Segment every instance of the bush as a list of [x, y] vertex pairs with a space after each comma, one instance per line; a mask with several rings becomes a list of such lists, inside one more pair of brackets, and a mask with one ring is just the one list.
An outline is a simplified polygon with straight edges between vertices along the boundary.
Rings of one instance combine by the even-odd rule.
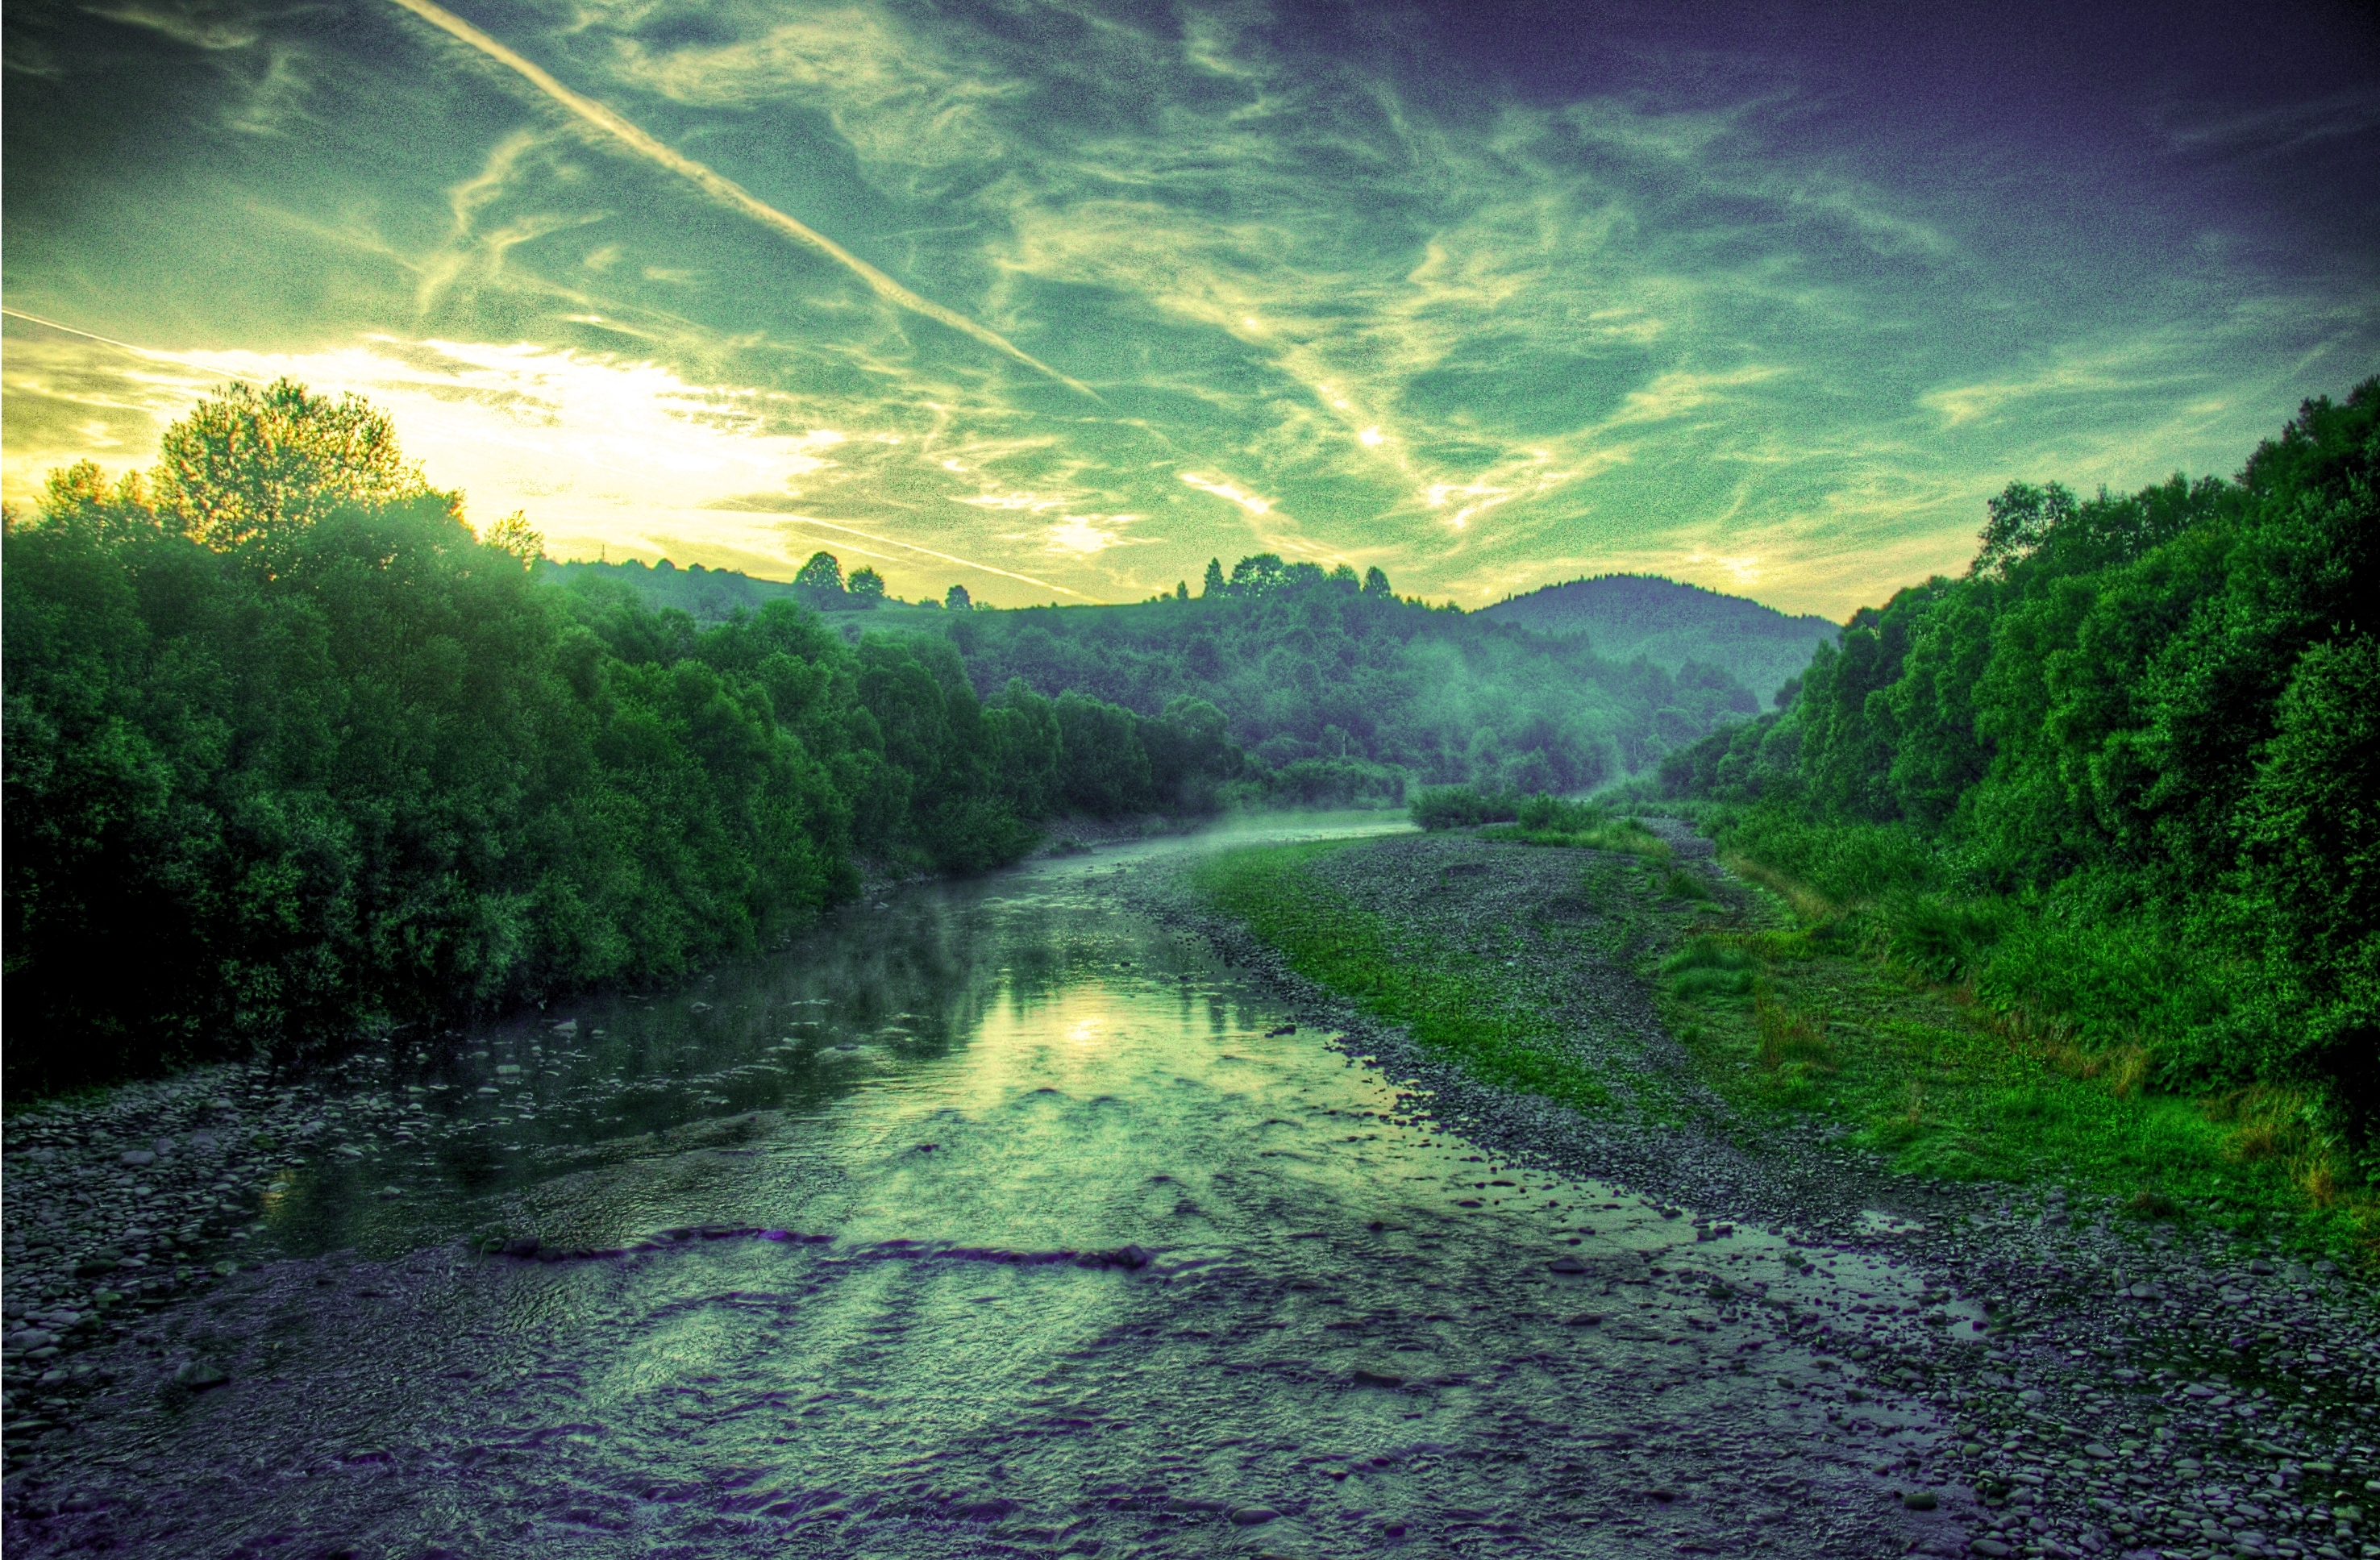
[[1510, 794], [1483, 792], [1470, 785], [1425, 788], [1410, 802], [1409, 812], [1415, 822], [1426, 830], [1441, 830], [1512, 820], [1518, 816], [1519, 800]]

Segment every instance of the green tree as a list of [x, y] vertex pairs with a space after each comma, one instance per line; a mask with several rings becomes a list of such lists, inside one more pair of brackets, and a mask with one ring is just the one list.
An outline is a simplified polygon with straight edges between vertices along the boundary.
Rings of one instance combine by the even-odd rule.
[[534, 565], [543, 555], [543, 536], [528, 525], [524, 512], [516, 511], [493, 524], [482, 538], [487, 546], [517, 559], [526, 567]]
[[795, 575], [795, 584], [815, 590], [840, 593], [845, 588], [839, 559], [820, 550], [813, 554]]
[[853, 572], [848, 580], [846, 588], [853, 597], [871, 604], [880, 602], [884, 599], [886, 590], [885, 583], [880, 574], [868, 567], [863, 567]]
[[963, 585], [953, 584], [946, 591], [943, 601], [946, 610], [963, 611], [972, 610], [973, 605], [970, 593]]
[[293, 536], [343, 504], [408, 500], [430, 492], [418, 466], [402, 458], [390, 418], [352, 393], [333, 401], [284, 378], [261, 391], [237, 381], [208, 396], [165, 433], [153, 485], [158, 508], [198, 540], [216, 550], [256, 550], [269, 561], [287, 549]]

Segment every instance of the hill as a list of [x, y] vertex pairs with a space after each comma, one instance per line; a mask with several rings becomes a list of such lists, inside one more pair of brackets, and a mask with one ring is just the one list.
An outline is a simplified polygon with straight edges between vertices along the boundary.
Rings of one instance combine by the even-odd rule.
[[540, 561], [539, 577], [566, 588], [579, 581], [601, 581], [629, 587], [648, 611], [679, 611], [687, 614], [698, 627], [709, 628], [733, 622], [739, 613], [757, 614], [770, 600], [792, 600], [822, 614], [828, 626], [853, 641], [867, 630], [932, 631], [940, 626], [941, 609], [938, 603], [909, 604], [895, 599], [766, 579], [696, 563], [682, 568], [665, 558], [650, 567], [639, 562]]
[[1202, 595], [1122, 605], [958, 610], [753, 579], [729, 571], [580, 562], [546, 565], [557, 583], [626, 585], [650, 611], [678, 609], [703, 624], [724, 623], [769, 599], [789, 597], [825, 614], [823, 623], [850, 641], [875, 630], [946, 638], [957, 647], [977, 693], [992, 701], [1014, 680], [1049, 697], [1073, 691], [1153, 718], [1182, 697], [1209, 701], [1224, 712], [1232, 737], [1257, 759], [1275, 800], [1398, 800], [1409, 780], [1566, 792], [1588, 789], [1641, 770], [1716, 727], [1756, 711], [1755, 696], [1718, 664], [1685, 657], [1674, 667], [1610, 657], [1598, 641], [1540, 635], [1524, 626], [1395, 597], [1383, 574], [1367, 583], [1265, 555], [1243, 560], [1227, 579], [1217, 564]]
[[1208, 700], [1223, 711], [1234, 739], [1271, 768], [1375, 768], [1429, 783], [1469, 782], [1523, 791], [1581, 792], [1641, 769], [1704, 732], [1756, 710], [1755, 695], [1718, 666], [1617, 662], [1583, 639], [1548, 637], [1521, 626], [1397, 597], [1378, 569], [1367, 581], [1267, 555], [1243, 560], [1228, 579], [1212, 564], [1205, 593], [1129, 605], [951, 613], [944, 624], [978, 690], [988, 694], [1014, 678], [1043, 693], [1070, 689], [1138, 711], [1161, 709], [1178, 696]]
[[1553, 586], [1485, 608], [1479, 615], [1552, 635], [1585, 635], [1599, 655], [1622, 663], [1642, 657], [1673, 672], [1691, 661], [1721, 666], [1767, 703], [1782, 684], [1804, 671], [1819, 645], [1838, 642], [1840, 626], [1816, 615], [1792, 617], [1753, 600], [1655, 576], [1608, 575]]

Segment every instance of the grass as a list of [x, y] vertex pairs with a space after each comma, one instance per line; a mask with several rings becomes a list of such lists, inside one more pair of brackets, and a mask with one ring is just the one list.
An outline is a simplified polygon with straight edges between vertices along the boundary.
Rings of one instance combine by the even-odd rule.
[[1660, 966], [1662, 1016], [1693, 1053], [1706, 1082], [1755, 1119], [1811, 1117], [1852, 1127], [1856, 1140], [1912, 1178], [2024, 1183], [2048, 1180], [2115, 1197], [2137, 1216], [2284, 1233], [2298, 1249], [2373, 1256], [2380, 1221], [2370, 1193], [2347, 1191], [2302, 1120], [2303, 1099], [2268, 1088], [2195, 1096], [2154, 1091], [2146, 1054], [2135, 1044], [2086, 1048], [2070, 1033], [1979, 1004], [1972, 986], [1933, 978], [1921, 967], [1853, 935], [1840, 917], [1794, 913], [1816, 896], [1770, 871], [1755, 875], [1779, 891], [1736, 927], [1697, 931]]
[[[2198, 1096], [2156, 1091], [2148, 1055], [2137, 1043], [2084, 1044], [2070, 1028], [1978, 998], [1972, 981], [1942, 978], [1930, 937], [1881, 937], [1810, 885], [1756, 862], [1730, 863], [1756, 888], [1725, 904], [1681, 889], [1663, 853], [1629, 867], [1604, 856], [1585, 865], [1580, 889], [1604, 918], [1578, 935], [1609, 950], [1644, 948], [1639, 972], [1657, 983], [1661, 1014], [1711, 1088], [1754, 1123], [1813, 1119], [1841, 1125], [1903, 1175], [1956, 1181], [2050, 1182], [2112, 1196], [2136, 1216], [2280, 1233], [2294, 1249], [2380, 1260], [2380, 1202], [2341, 1174], [2305, 1123], [2302, 1097], [2267, 1087]], [[1488, 1078], [1582, 1105], [1603, 1104], [1609, 1093], [1587, 1070], [1552, 1051], [1548, 1018], [1529, 1009], [1487, 972], [1454, 950], [1392, 943], [1385, 925], [1303, 869], [1349, 841], [1230, 852], [1202, 867], [1197, 884], [1213, 903], [1285, 953], [1294, 969]], [[1482, 834], [1539, 843], [1521, 824]]]
[[1479, 831], [1483, 839], [1546, 847], [1597, 850], [1635, 854], [1666, 865], [1671, 854], [1670, 844], [1633, 817], [1587, 824], [1582, 828], [1533, 827], [1522, 822], [1489, 827]]
[[1382, 919], [1348, 903], [1303, 870], [1309, 863], [1354, 842], [1324, 841], [1287, 846], [1253, 847], [1219, 853], [1194, 868], [1193, 883], [1216, 908], [1245, 922], [1255, 935], [1281, 951], [1296, 973], [1345, 997], [1372, 1017], [1405, 1027], [1422, 1045], [1462, 1064], [1475, 1075], [1590, 1109], [1609, 1104], [1609, 1093], [1590, 1070], [1559, 1052], [1548, 1021], [1512, 1000], [1509, 984], [1458, 955], [1393, 946]]

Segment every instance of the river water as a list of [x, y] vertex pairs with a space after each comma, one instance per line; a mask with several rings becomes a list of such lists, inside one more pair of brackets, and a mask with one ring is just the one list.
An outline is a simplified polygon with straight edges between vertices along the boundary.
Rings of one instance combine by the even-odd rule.
[[[15, 1535], [30, 1549], [99, 1542], [137, 1554], [981, 1554], [1888, 1553], [1944, 1538], [1938, 1518], [1902, 1512], [1892, 1460], [1936, 1432], [1920, 1409], [1848, 1393], [1742, 1301], [1765, 1286], [1808, 1307], [1907, 1303], [1918, 1281], [1866, 1252], [1794, 1253], [1773, 1234], [1706, 1226], [1622, 1188], [1521, 1170], [1409, 1112], [1395, 1085], [1119, 897], [1116, 876], [1189, 847], [1166, 841], [879, 896], [788, 949], [716, 972], [675, 995], [594, 999], [492, 1030], [325, 1111], [324, 1132], [346, 1142], [274, 1185], [253, 1272], [157, 1315], [113, 1365], [122, 1390], [96, 1402], [52, 1485], [56, 1521]], [[230, 1376], [210, 1391], [153, 1385], [190, 1360]]]

